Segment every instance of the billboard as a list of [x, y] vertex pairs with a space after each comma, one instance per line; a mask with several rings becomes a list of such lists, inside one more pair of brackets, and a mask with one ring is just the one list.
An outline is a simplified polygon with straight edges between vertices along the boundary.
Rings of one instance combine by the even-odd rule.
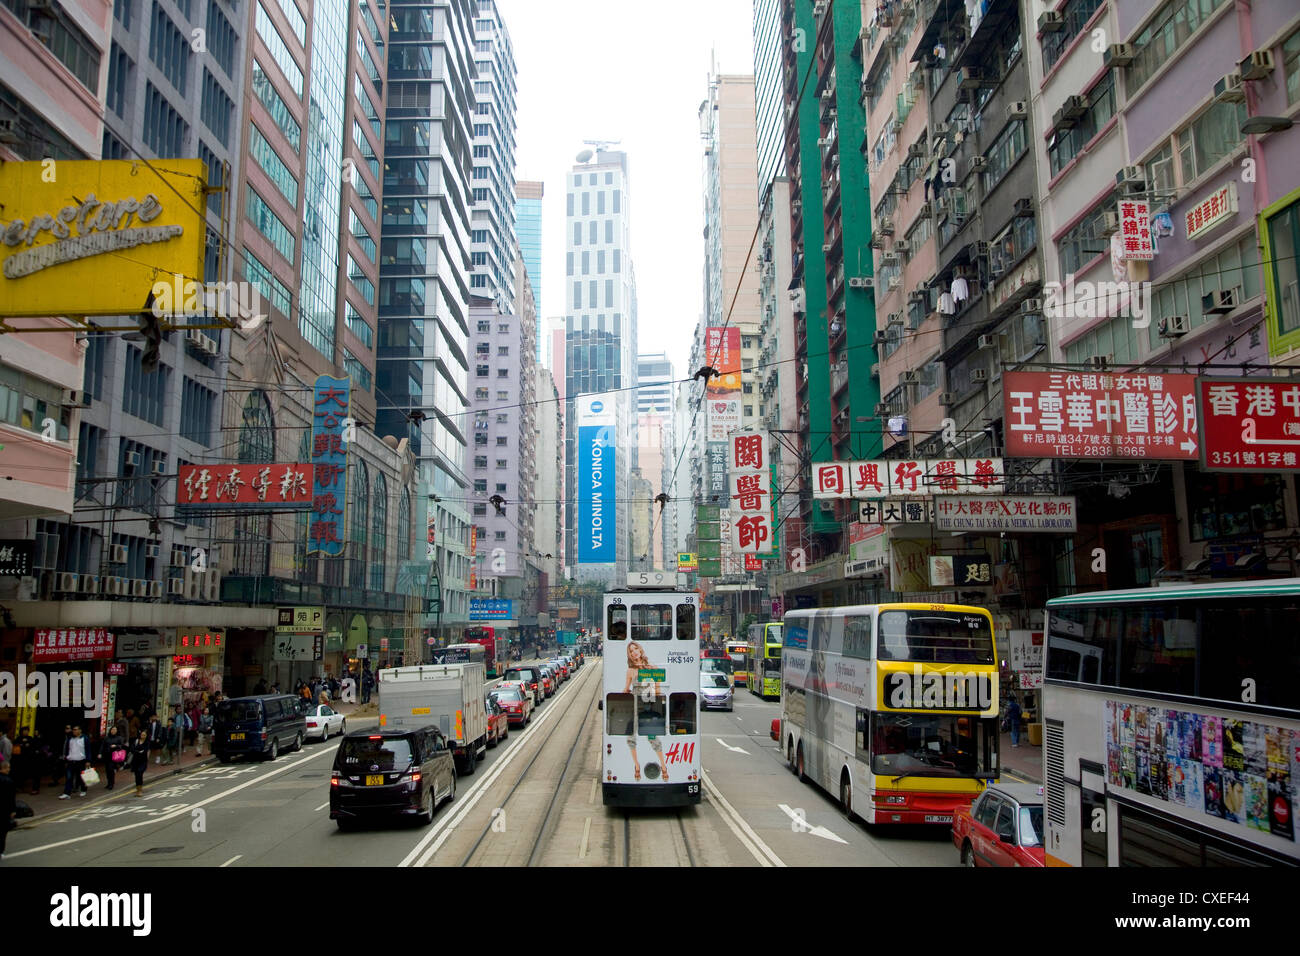
[[470, 598], [469, 621], [483, 621], [512, 620], [513, 616], [513, 599], [488, 599]]
[[316, 553], [337, 556], [342, 553], [346, 531], [344, 521], [347, 498], [347, 443], [345, 439], [350, 405], [350, 378], [338, 378], [322, 375], [315, 381], [313, 399], [312, 462], [314, 466], [312, 488], [312, 514], [308, 524], [308, 554]]
[[1194, 374], [1149, 374], [1139, 370], [1129, 373], [1003, 372], [1007, 457], [1052, 458], [1196, 460], [1198, 448], [1197, 415]]
[[717, 370], [720, 375], [709, 379], [706, 388], [706, 394], [711, 398], [715, 396], [727, 396], [741, 391], [741, 335], [739, 327], [708, 327], [706, 331], [705, 352], [706, 364]]
[[615, 563], [617, 556], [618, 511], [617, 488], [616, 392], [582, 396], [578, 401], [577, 423], [578, 433], [577, 453], [578, 489], [578, 564]]
[[1204, 470], [1242, 472], [1295, 472], [1300, 466], [1300, 382], [1265, 378], [1220, 379], [1203, 378], [1196, 381], [1202, 431], [1201, 465]]
[[285, 464], [199, 465], [183, 465], [178, 468], [176, 506], [185, 509], [218, 508], [272, 508], [276, 510], [305, 510], [312, 507], [313, 465], [289, 463]]
[[[764, 434], [754, 429], [735, 432], [729, 437], [728, 460], [730, 475], [729, 509], [734, 512], [731, 544], [734, 551], [750, 555], [770, 551], [774, 527], [771, 496], [771, 480]], [[756, 570], [746, 561], [745, 570]]]

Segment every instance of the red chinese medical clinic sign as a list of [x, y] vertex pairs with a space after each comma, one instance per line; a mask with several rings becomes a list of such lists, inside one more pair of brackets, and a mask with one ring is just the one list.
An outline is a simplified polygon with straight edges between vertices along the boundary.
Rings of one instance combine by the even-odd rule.
[[731, 547], [738, 553], [753, 554], [770, 550], [773, 538], [772, 500], [764, 433], [752, 430], [733, 433], [730, 437], [728, 454], [730, 477]]
[[1007, 457], [1058, 458], [1196, 460], [1199, 446], [1194, 374], [1148, 374], [1139, 370], [1131, 373], [1007, 372], [1003, 374]]
[[178, 469], [177, 504], [186, 507], [273, 507], [283, 509], [304, 509], [311, 506], [312, 465], [303, 464], [243, 464], [214, 466], [186, 465]]
[[1204, 431], [1203, 438], [1202, 466], [1208, 470], [1249, 472], [1256, 471], [1296, 471], [1300, 466], [1300, 382], [1271, 379], [1237, 379], [1203, 378], [1197, 382]]
[[102, 628], [88, 629], [36, 629], [33, 650], [33, 664], [108, 659], [114, 658], [114, 634]]

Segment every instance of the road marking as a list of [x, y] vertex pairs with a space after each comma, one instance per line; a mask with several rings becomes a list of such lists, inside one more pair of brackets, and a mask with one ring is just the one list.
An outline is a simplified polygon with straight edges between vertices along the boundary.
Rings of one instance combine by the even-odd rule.
[[327, 801], [316, 808], [315, 808], [313, 812], [318, 812], [323, 809], [327, 808], [329, 805], [329, 801]]
[[[534, 720], [533, 726], [524, 732], [519, 744], [491, 767], [465, 795], [468, 799], [454, 809], [453, 813], [435, 822], [433, 826], [398, 865], [399, 867], [424, 866], [450, 836], [455, 827], [465, 818], [485, 792], [524, 749], [524, 745], [542, 726], [551, 715], [559, 712], [559, 708], [549, 708]], [[571, 685], [552, 699], [553, 703], [578, 685]]]
[[583, 834], [580, 848], [579, 859], [585, 859], [587, 855], [588, 845], [591, 823], [591, 818], [587, 817], [585, 820]]
[[589, 793], [589, 803], [594, 805], [596, 799], [597, 778], [593, 777]]
[[715, 738], [720, 745], [729, 751], [747, 755], [749, 755], [749, 752], [740, 747], [734, 747], [727, 744], [721, 737]]
[[778, 804], [779, 808], [794, 821], [800, 825], [794, 832], [805, 832], [846, 845], [848, 841], [841, 838], [823, 826], [809, 826], [802, 813], [796, 811], [784, 804]]
[[322, 751], [317, 751], [294, 762], [285, 764], [267, 773], [250, 779], [222, 793], [214, 795], [193, 805], [183, 805], [172, 813], [156, 818], [105, 830], [82, 835], [16, 852], [6, 853], [6, 860], [29, 854], [40, 852], [145, 826], [168, 822], [179, 817], [238, 792], [248, 787], [300, 766], [322, 754]]
[[769, 848], [725, 798], [706, 772], [701, 770], [701, 779], [707, 793], [717, 804], [720, 815], [745, 848], [754, 856], [759, 865], [766, 867], [786, 867], [785, 863]]
[[224, 868], [229, 866], [238, 859], [242, 857], [242, 853], [229, 859], [225, 863], [221, 864], [219, 868]]

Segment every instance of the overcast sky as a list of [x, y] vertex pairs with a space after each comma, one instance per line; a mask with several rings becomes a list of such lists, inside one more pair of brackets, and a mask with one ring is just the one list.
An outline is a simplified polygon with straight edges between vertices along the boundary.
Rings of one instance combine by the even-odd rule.
[[587, 139], [622, 140], [616, 148], [628, 152], [630, 172], [630, 232], [638, 289], [639, 352], [668, 352], [678, 378], [685, 377], [691, 337], [702, 309], [703, 236], [702, 151], [698, 120], [698, 106], [707, 96], [707, 81], [712, 62], [719, 73], [753, 74], [751, 0], [664, 0], [650, 5], [630, 0], [498, 0], [513, 43], [518, 69], [518, 116], [517, 179], [544, 181], [541, 318], [563, 315], [565, 234], [564, 178]]

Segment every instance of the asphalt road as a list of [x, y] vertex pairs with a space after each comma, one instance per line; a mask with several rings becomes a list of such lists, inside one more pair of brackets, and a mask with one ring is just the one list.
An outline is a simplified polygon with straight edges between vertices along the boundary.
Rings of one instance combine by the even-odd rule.
[[[791, 775], [767, 729], [780, 707], [738, 689], [734, 711], [703, 714], [704, 799], [698, 807], [630, 813], [602, 807], [599, 789], [600, 745], [600, 659], [593, 658], [536, 711], [530, 727], [512, 729], [506, 742], [489, 751], [472, 774], [459, 777], [456, 799], [439, 809], [431, 826], [401, 821], [379, 823], [344, 833], [328, 818], [329, 774], [338, 741], [314, 742], [271, 763], [237, 763], [209, 767], [162, 781], [137, 799], [127, 787], [118, 798], [93, 807], [75, 807], [11, 834], [3, 867], [144, 866], [613, 866], [636, 865], [751, 866], [956, 866], [959, 859], [945, 828], [868, 827], [845, 819], [831, 796]], [[376, 720], [353, 719], [348, 728], [361, 730]]]

